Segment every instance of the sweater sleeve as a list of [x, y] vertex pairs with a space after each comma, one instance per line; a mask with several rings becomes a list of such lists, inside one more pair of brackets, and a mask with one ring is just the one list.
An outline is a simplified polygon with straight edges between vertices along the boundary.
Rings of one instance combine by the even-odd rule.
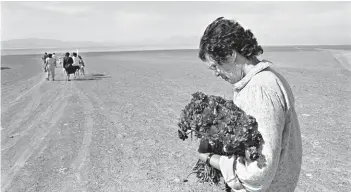
[[236, 99], [235, 103], [249, 115], [255, 117], [258, 124], [258, 130], [262, 135], [264, 142], [261, 148], [262, 152], [262, 156], [256, 161], [251, 162], [245, 159], [238, 160], [234, 169], [234, 171], [246, 191], [264, 191], [268, 189], [275, 175], [279, 163], [281, 151], [282, 134], [285, 122], [285, 110], [283, 96], [279, 91], [279, 89], [269, 89], [255, 85], [257, 86], [245, 87], [241, 96]]

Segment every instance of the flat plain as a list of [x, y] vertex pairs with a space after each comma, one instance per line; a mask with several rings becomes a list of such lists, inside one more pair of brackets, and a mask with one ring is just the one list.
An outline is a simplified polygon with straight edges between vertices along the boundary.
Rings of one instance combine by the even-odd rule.
[[[1, 191], [68, 191], [148, 191], [152, 192], [187, 191], [222, 191], [221, 187], [198, 183], [192, 175], [187, 183], [181, 182], [191, 171], [197, 160], [197, 149], [198, 143], [197, 139], [182, 141], [177, 137], [177, 121], [182, 109], [190, 100], [192, 93], [199, 91], [232, 99], [232, 90], [231, 85], [217, 77], [198, 59], [196, 50], [170, 50], [168, 51], [145, 51], [82, 53], [86, 66], [86, 75], [66, 82], [60, 67], [56, 69], [56, 81], [46, 81], [45, 76], [41, 69], [41, 55], [2, 55], [1, 61]], [[297, 50], [266, 51], [261, 57], [274, 63], [273, 67], [288, 80], [293, 90], [302, 133], [303, 149], [303, 164], [297, 191], [318, 192], [351, 192], [351, 129], [349, 121], [351, 120], [351, 73], [347, 68], [351, 66], [350, 53], [346, 51], [316, 50]]]

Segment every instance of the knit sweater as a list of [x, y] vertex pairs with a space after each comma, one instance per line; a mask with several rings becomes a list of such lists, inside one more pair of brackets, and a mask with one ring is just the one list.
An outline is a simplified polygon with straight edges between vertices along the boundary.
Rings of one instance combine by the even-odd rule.
[[[221, 171], [229, 186], [233, 185], [233, 178], [240, 182], [245, 189], [233, 191], [256, 191], [275, 192], [280, 191], [289, 192], [293, 192], [297, 185], [298, 180], [301, 168], [302, 156], [302, 147], [301, 134], [298, 120], [294, 105], [294, 97], [288, 82], [279, 74], [270, 68], [271, 63], [264, 61], [257, 64], [244, 78], [234, 85], [234, 103], [248, 114], [256, 118], [258, 125], [258, 129], [262, 135], [264, 142], [261, 148], [260, 148], [262, 155], [257, 161], [250, 162], [244, 158], [239, 158], [235, 161], [232, 159], [222, 156], [219, 163]], [[234, 169], [228, 168], [233, 166], [234, 162]]]

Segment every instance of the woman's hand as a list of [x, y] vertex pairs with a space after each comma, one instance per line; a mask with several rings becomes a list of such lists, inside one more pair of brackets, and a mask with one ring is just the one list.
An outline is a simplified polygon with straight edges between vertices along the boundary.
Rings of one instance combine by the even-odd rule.
[[[214, 154], [210, 157], [209, 162], [210, 166], [211, 166], [219, 170], [220, 170], [219, 164], [219, 160], [221, 156], [219, 155]], [[205, 162], [207, 161], [207, 159], [211, 153], [199, 153], [199, 159]]]
[[[200, 140], [200, 144], [198, 149], [199, 155], [199, 159], [205, 162], [207, 161], [209, 156], [212, 152], [212, 147], [210, 143], [210, 140], [205, 138], [203, 138]], [[220, 156], [218, 155], [212, 154], [212, 155], [209, 160], [209, 164], [213, 167], [219, 170], [219, 164], [218, 164]]]
[[[240, 190], [244, 189], [244, 188], [237, 177], [235, 175], [233, 166], [234, 166], [235, 157], [227, 158], [222, 158], [220, 157], [222, 156], [213, 154], [211, 157], [209, 162], [211, 166], [221, 171], [222, 175], [223, 175], [225, 180], [232, 189], [236, 190]], [[206, 162], [208, 160], [207, 159], [211, 153], [199, 153], [199, 159], [202, 161]], [[220, 164], [220, 159], [221, 161], [222, 170], [219, 165], [219, 164]]]
[[210, 153], [212, 152], [212, 148], [210, 144], [209, 139], [203, 138], [200, 140], [200, 144], [198, 150], [199, 153]]
[[[225, 181], [231, 188], [235, 190], [240, 190], [245, 188], [243, 187], [235, 173], [234, 167], [236, 167], [236, 160], [237, 162], [236, 156], [228, 157], [222, 156], [224, 157], [220, 158], [219, 162], [222, 175]], [[241, 158], [240, 156], [239, 158]]]
[[199, 159], [204, 162], [206, 162], [207, 158], [210, 154], [211, 153], [199, 153]]

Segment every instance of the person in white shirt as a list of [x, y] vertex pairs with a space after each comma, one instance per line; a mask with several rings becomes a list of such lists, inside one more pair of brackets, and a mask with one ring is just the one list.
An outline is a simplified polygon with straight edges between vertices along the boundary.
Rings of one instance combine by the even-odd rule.
[[73, 57], [72, 58], [74, 62], [72, 65], [73, 66], [79, 66], [79, 57], [78, 59], [77, 53], [73, 52], [72, 56], [73, 54]]
[[57, 67], [57, 59], [55, 53], [53, 53], [52, 56], [53, 60], [54, 58], [55, 63], [55, 67]]
[[56, 65], [55, 61], [56, 61], [52, 56], [52, 54], [48, 54], [48, 58], [46, 60], [46, 67], [45, 65], [47, 72], [47, 76], [46, 80], [49, 80], [51, 74], [51, 76], [53, 81], [55, 81], [55, 71]]
[[80, 59], [78, 57], [77, 53], [73, 52], [72, 56], [73, 54], [72, 60], [73, 58], [73, 62], [72, 66], [74, 66], [78, 67], [78, 68], [74, 74], [74, 78], [75, 78], [79, 75], [80, 65], [80, 61], [79, 63]]

